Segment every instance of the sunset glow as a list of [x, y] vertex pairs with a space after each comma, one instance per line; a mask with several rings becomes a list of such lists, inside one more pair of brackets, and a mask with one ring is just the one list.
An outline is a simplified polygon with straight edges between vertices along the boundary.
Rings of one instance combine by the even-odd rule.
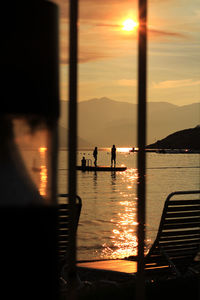
[[122, 30], [127, 31], [133, 31], [138, 25], [138, 23], [132, 19], [127, 19], [122, 23], [123, 25]]
[[46, 152], [47, 148], [45, 147], [40, 147], [39, 150], [40, 153], [42, 153]]
[[122, 152], [129, 153], [131, 149], [132, 151], [132, 148], [129, 148], [125, 147], [127, 148], [118, 147], [117, 150], [117, 152]]
[[[94, 0], [92, 1], [86, 1], [87, 5], [81, 5], [81, 13], [79, 17], [79, 28], [80, 32], [79, 39], [79, 62], [80, 66], [79, 79], [79, 102], [105, 97], [122, 102], [137, 103], [137, 70], [136, 66], [137, 56], [138, 28], [139, 26], [137, 1], [131, 1], [127, 0], [121, 1], [104, 1]], [[150, 46], [148, 53], [148, 58], [151, 63], [149, 80], [148, 81], [148, 100], [154, 102], [168, 102], [179, 106], [191, 104], [191, 102], [199, 102], [199, 80], [197, 74], [199, 74], [199, 67], [198, 62], [200, 58], [199, 43], [199, 29], [200, 23], [199, 4], [199, 0], [185, 1], [181, 1], [182, 5], [180, 10], [180, 1], [174, 0], [172, 6], [171, 1], [152, 1], [148, 21], [148, 42]], [[68, 17], [67, 2], [62, 0], [52, 0], [59, 4], [60, 14], [60, 56], [60, 91], [62, 100], [68, 101], [68, 84], [66, 79], [68, 75]], [[63, 112], [63, 122], [67, 119]]]

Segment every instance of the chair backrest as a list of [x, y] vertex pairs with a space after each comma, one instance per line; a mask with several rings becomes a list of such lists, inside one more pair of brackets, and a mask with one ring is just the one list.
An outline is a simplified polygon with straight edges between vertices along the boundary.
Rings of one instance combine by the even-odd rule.
[[171, 193], [166, 199], [160, 224], [156, 240], [155, 241], [146, 258], [146, 271], [159, 269], [163, 271], [169, 271], [169, 268], [174, 271], [175, 271], [176, 275], [181, 275], [185, 273], [194, 260], [200, 250], [200, 191], [184, 191]]
[[[68, 199], [69, 195], [67, 194], [60, 194], [57, 196], [64, 198], [66, 198], [64, 203], [60, 203], [58, 209], [58, 247], [59, 257], [61, 260], [66, 258], [67, 251], [69, 244], [69, 206]], [[78, 196], [76, 196], [76, 220], [75, 227], [77, 231], [77, 229], [80, 215], [82, 204], [81, 198]]]

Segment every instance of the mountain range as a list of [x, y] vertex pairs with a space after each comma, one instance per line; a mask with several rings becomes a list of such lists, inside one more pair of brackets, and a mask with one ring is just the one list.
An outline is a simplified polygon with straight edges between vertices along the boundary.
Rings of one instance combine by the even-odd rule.
[[[109, 147], [114, 144], [118, 147], [132, 147], [137, 146], [137, 104], [133, 104], [125, 102], [120, 102], [105, 97], [101, 98], [96, 98], [78, 103], [78, 143], [79, 147], [91, 147], [89, 146]], [[200, 117], [200, 103], [194, 103], [189, 105], [179, 106], [166, 102], [148, 102], [147, 107], [147, 144], [151, 144], [158, 140], [162, 139], [173, 132], [179, 131], [188, 128], [196, 127], [199, 123]], [[68, 102], [64, 101], [61, 101], [60, 134], [60, 143], [61, 147], [66, 145], [66, 135], [68, 112]]]

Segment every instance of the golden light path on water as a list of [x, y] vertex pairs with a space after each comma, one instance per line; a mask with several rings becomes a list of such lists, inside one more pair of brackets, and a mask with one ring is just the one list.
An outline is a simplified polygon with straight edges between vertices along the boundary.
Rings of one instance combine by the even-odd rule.
[[137, 200], [135, 191], [138, 177], [136, 169], [129, 169], [120, 174], [122, 178], [121, 179], [125, 184], [127, 191], [120, 191], [121, 199], [118, 203], [119, 211], [116, 216], [109, 221], [113, 224], [112, 234], [110, 237], [112, 245], [110, 247], [103, 243], [103, 250], [101, 256], [105, 258], [105, 257], [114, 258], [120, 258], [127, 257], [131, 255], [137, 255], [137, 214]]

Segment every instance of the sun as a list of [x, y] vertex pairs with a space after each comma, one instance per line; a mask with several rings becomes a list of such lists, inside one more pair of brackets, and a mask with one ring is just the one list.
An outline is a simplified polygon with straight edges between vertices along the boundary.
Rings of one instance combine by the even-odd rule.
[[133, 31], [138, 25], [138, 23], [132, 19], [127, 19], [121, 24], [123, 25], [122, 30], [129, 31]]

